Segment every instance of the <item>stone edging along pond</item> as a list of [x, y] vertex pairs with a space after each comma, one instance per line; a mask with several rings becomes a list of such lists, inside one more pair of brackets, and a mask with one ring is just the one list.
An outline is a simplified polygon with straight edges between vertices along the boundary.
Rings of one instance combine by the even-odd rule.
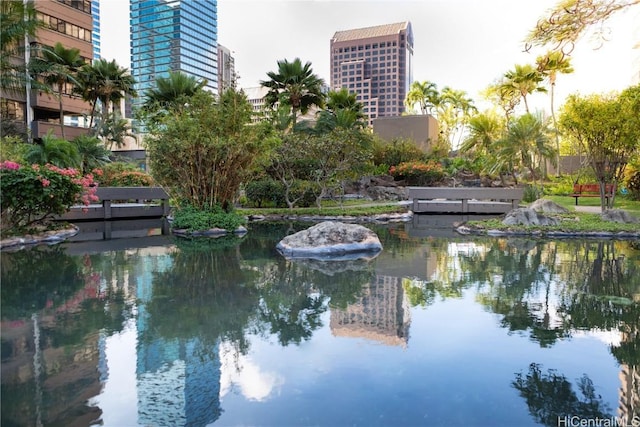
[[[636, 232], [568, 232], [552, 230], [535, 230], [531, 231], [512, 229], [508, 230], [486, 229], [473, 228], [465, 224], [454, 226], [455, 231], [462, 235], [482, 235], [498, 237], [503, 236], [549, 238], [603, 238], [626, 239], [640, 239], [640, 230]], [[282, 214], [274, 215], [252, 215], [247, 218], [249, 222], [276, 221], [294, 221], [309, 222], [332, 221], [380, 224], [412, 221], [413, 212], [409, 211], [404, 213], [379, 214], [370, 216], [333, 216], [291, 215]], [[37, 234], [14, 237], [0, 240], [0, 249], [7, 250], [17, 250], [39, 244], [57, 244], [78, 233], [78, 228], [71, 224], [68, 228], [43, 232], [42, 234]], [[219, 229], [211, 229], [191, 233], [184, 230], [171, 230], [174, 235], [182, 237], [219, 237], [228, 234], [227, 230]], [[240, 236], [247, 232], [246, 228], [241, 227], [233, 233]]]

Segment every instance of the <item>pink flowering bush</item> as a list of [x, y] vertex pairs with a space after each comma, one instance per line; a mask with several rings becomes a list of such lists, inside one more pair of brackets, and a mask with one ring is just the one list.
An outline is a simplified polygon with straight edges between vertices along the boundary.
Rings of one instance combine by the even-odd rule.
[[431, 185], [440, 181], [444, 178], [445, 172], [441, 163], [433, 160], [426, 161], [428, 162], [420, 161], [403, 162], [396, 166], [392, 166], [389, 170], [389, 174], [398, 180], [405, 180], [408, 185], [417, 185], [426, 186]]
[[3, 231], [19, 231], [32, 226], [42, 224], [50, 220], [53, 215], [59, 215], [64, 213], [75, 204], [81, 204], [88, 205], [99, 200], [95, 194], [97, 189], [93, 174], [82, 175], [78, 170], [71, 168], [61, 168], [50, 164], [42, 165], [22, 165], [9, 161], [0, 162], [1, 226]]

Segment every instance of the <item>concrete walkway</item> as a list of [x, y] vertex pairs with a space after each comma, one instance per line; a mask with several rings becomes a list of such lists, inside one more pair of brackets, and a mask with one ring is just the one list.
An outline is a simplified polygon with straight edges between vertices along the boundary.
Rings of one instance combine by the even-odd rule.
[[581, 206], [577, 205], [579, 206], [574, 206], [575, 210], [575, 211], [582, 212], [593, 213], [598, 214], [602, 212], [601, 207], [597, 206]]

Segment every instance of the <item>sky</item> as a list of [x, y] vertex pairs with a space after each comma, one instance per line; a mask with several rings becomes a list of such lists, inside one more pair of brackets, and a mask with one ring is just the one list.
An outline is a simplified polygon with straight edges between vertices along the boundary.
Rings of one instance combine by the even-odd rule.
[[[523, 41], [538, 19], [556, 4], [556, 0], [377, 0], [342, 1], [336, 0], [218, 0], [218, 42], [232, 51], [240, 87], [254, 87], [267, 78], [266, 73], [277, 69], [277, 60], [299, 58], [304, 62], [311, 62], [314, 73], [329, 83], [330, 40], [336, 31], [407, 21], [411, 22], [414, 34], [413, 80], [435, 82], [440, 90], [445, 86], [464, 91], [482, 105], [480, 92], [517, 64], [534, 63], [537, 56], [545, 52], [540, 48], [525, 53]], [[634, 7], [607, 20], [608, 40], [600, 47], [587, 36], [580, 40], [572, 56], [573, 74], [558, 76], [556, 87], [557, 106], [570, 93], [590, 94], [620, 90], [632, 84], [633, 63], [640, 64], [640, 49], [632, 49], [640, 40], [640, 7]], [[122, 66], [130, 66], [128, 22], [129, 0], [101, 0], [101, 41], [102, 57], [115, 60]], [[531, 102], [533, 108], [546, 109], [548, 96], [536, 95]]]

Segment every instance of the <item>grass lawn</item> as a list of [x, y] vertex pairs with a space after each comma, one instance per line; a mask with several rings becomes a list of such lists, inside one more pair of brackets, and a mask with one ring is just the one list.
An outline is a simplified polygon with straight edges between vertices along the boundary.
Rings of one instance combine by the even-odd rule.
[[[640, 217], [640, 201], [634, 201], [627, 197], [618, 195], [615, 199], [615, 204], [614, 209], [621, 209], [626, 211], [635, 216]], [[562, 206], [570, 210], [574, 210], [575, 206], [575, 198], [568, 196], [556, 196], [548, 195], [543, 198], [549, 199]], [[580, 197], [577, 203], [581, 206], [591, 206], [600, 207], [600, 199], [597, 197]]]

